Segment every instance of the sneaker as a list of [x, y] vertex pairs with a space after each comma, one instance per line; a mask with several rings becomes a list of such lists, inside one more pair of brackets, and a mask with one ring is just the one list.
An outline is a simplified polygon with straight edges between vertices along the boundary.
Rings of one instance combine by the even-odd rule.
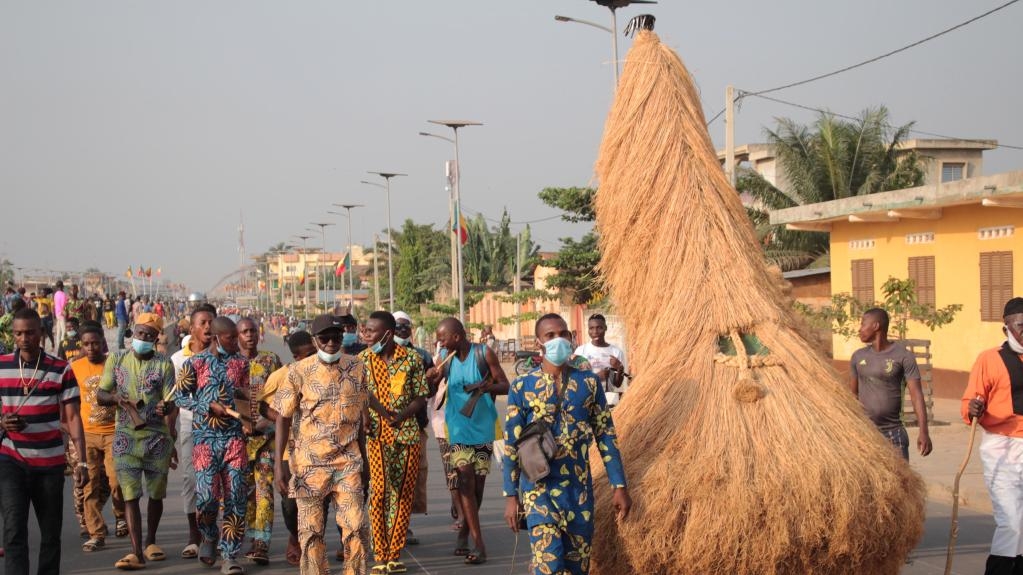
[[119, 538], [126, 537], [129, 533], [128, 526], [126, 520], [116, 520], [115, 531], [115, 536]]

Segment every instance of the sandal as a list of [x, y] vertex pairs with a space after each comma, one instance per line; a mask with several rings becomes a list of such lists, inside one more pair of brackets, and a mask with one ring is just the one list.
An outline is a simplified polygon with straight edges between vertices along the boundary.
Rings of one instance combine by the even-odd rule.
[[244, 575], [245, 572], [242, 566], [232, 559], [224, 559], [222, 563], [220, 571], [222, 575]]
[[373, 575], [388, 575], [388, 568], [386, 564], [379, 564], [373, 566], [369, 572]]
[[137, 556], [132, 553], [115, 562], [115, 568], [122, 570], [139, 570], [145, 568], [145, 564], [141, 562]]
[[216, 550], [213, 542], [204, 541], [199, 545], [199, 549], [197, 555], [200, 562], [207, 567], [213, 567], [216, 560]]
[[252, 549], [244, 555], [245, 557], [259, 565], [266, 566], [269, 562], [268, 551], [268, 547], [266, 544], [259, 541], [254, 541]]
[[301, 556], [301, 550], [297, 540], [293, 540], [289, 538], [285, 556], [289, 565], [296, 566], [300, 566]]
[[146, 547], [143, 553], [144, 557], [149, 561], [162, 561], [166, 559], [166, 554], [160, 547], [155, 544], [151, 544]]
[[101, 538], [94, 537], [82, 544], [82, 550], [85, 552], [93, 552], [104, 547], [105, 545], [105, 540]]
[[404, 564], [399, 561], [392, 561], [387, 563], [387, 574], [399, 574], [407, 572], [407, 568]]
[[485, 552], [482, 552], [477, 549], [469, 553], [465, 558], [464, 563], [474, 565], [483, 564], [487, 562], [487, 557]]
[[415, 536], [410, 528], [407, 533], [406, 540], [406, 545], [419, 545], [420, 541], [418, 537]]
[[468, 547], [468, 537], [463, 537], [459, 536], [456, 542], [456, 546], [453, 553], [454, 556], [467, 556], [471, 551]]
[[185, 559], [194, 559], [198, 557], [199, 546], [193, 543], [189, 543], [181, 552], [180, 556]]
[[129, 529], [126, 520], [122, 519], [116, 521], [115, 526], [115, 536], [119, 538], [126, 537], [129, 533]]

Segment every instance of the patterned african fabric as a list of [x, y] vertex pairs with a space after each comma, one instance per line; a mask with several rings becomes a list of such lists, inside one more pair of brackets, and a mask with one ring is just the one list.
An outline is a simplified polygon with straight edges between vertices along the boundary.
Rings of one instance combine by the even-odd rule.
[[[367, 366], [367, 386], [369, 393], [373, 394], [385, 408], [397, 412], [402, 411], [417, 398], [429, 395], [422, 360], [419, 354], [402, 346], [395, 346], [391, 362], [386, 362], [378, 355], [368, 348], [359, 353], [359, 357]], [[408, 445], [418, 445], [420, 441], [418, 424], [414, 416], [402, 421], [397, 429], [381, 419], [375, 410], [370, 410], [370, 436], [384, 443], [398, 443]]]
[[[248, 390], [253, 401], [249, 401], [251, 421], [256, 422], [259, 417], [259, 403], [256, 399], [262, 396], [264, 387], [268, 379], [273, 372], [282, 367], [282, 361], [278, 355], [269, 351], [258, 351], [256, 356], [250, 360], [249, 385]], [[250, 460], [254, 460], [258, 451], [266, 444], [273, 444], [272, 439], [274, 427], [270, 426], [263, 435], [251, 437], [247, 447]]]
[[370, 515], [372, 527], [374, 558], [377, 563], [385, 563], [399, 560], [400, 552], [405, 546], [419, 468], [421, 444], [385, 443], [374, 438], [367, 441], [370, 474]]
[[249, 437], [248, 441], [247, 458], [249, 462], [246, 478], [247, 492], [246, 521], [247, 528], [246, 537], [269, 544], [271, 538], [274, 518], [274, 457], [272, 445], [265, 442], [253, 456], [251, 448], [254, 439], [262, 439]]
[[249, 361], [238, 353], [223, 355], [205, 350], [185, 360], [178, 374], [174, 399], [178, 406], [193, 413], [192, 432], [195, 445], [207, 439], [220, 439], [243, 436], [242, 422], [229, 416], [219, 417], [210, 413], [209, 406], [213, 401], [235, 410], [235, 389], [247, 389], [249, 385]]
[[290, 461], [292, 474], [290, 493], [293, 498], [312, 497], [324, 497], [334, 489], [330, 479], [335, 473], [360, 475], [363, 462], [359, 447], [359, 437], [363, 413], [368, 404], [365, 365], [351, 356], [342, 356], [339, 361], [332, 364], [323, 363], [316, 355], [291, 364], [286, 381], [281, 381], [270, 406], [283, 417], [296, 419], [292, 432], [294, 447]]
[[[343, 575], [366, 575], [367, 569], [368, 527], [365, 523], [365, 501], [360, 474], [345, 473], [325, 468], [330, 473], [324, 476], [324, 483], [329, 486], [328, 498], [333, 497], [337, 509], [335, 519], [340, 529], [344, 560], [342, 571]], [[304, 497], [296, 499], [298, 523], [298, 537], [301, 550], [300, 571], [301, 575], [320, 575], [328, 572], [328, 567], [325, 542], [326, 514], [329, 505], [325, 505], [323, 497]]]
[[63, 308], [63, 316], [66, 318], [76, 318], [82, 320], [91, 319], [92, 305], [86, 300], [80, 298], [76, 299], [71, 299], [69, 296]]
[[[593, 532], [593, 494], [589, 458], [590, 445], [595, 440], [612, 487], [625, 487], [625, 475], [616, 442], [613, 421], [601, 386], [593, 373], [570, 368], [562, 399], [556, 397], [553, 377], [539, 369], [519, 377], [512, 383], [509, 393], [507, 418], [505, 426], [504, 496], [518, 495], [525, 509], [533, 554], [533, 573], [546, 575], [561, 573], [586, 574], [589, 569], [590, 544]], [[538, 416], [552, 421], [557, 448], [549, 476], [535, 483], [521, 474], [515, 445], [523, 429]]]
[[[248, 465], [244, 438], [238, 436], [232, 437], [223, 434], [215, 437], [208, 437], [202, 440], [193, 437], [194, 443], [192, 458], [196, 476], [196, 501], [197, 525], [205, 543], [218, 542], [222, 557], [228, 559], [237, 559], [246, 531], [246, 518], [247, 492], [246, 476]], [[221, 507], [223, 511], [223, 520], [218, 531], [217, 520]]]

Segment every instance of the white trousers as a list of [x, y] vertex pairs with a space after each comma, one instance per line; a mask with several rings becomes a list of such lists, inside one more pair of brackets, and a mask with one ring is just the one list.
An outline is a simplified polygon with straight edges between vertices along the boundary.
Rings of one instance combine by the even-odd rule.
[[193, 415], [191, 411], [181, 409], [178, 416], [178, 439], [177, 446], [179, 466], [178, 468], [182, 475], [182, 494], [183, 506], [185, 514], [196, 513], [196, 478], [192, 459], [193, 445], [192, 425], [193, 421]]
[[1023, 439], [985, 432], [981, 442], [979, 452], [983, 464], [984, 478], [989, 491], [996, 526], [991, 547], [991, 555], [1006, 557], [1014, 557], [1023, 554]]

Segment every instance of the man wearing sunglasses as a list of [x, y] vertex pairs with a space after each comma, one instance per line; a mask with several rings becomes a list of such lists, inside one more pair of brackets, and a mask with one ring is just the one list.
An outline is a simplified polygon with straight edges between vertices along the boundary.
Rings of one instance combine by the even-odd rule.
[[[295, 499], [297, 506], [298, 539], [301, 551], [300, 572], [304, 575], [326, 573], [328, 568], [325, 543], [325, 497], [333, 497], [337, 509], [336, 520], [341, 529], [344, 552], [344, 575], [363, 575], [366, 571], [367, 529], [365, 523], [365, 499], [362, 474], [365, 437], [362, 422], [369, 403], [365, 364], [342, 351], [342, 323], [340, 318], [325, 314], [315, 318], [312, 327], [317, 353], [292, 364], [285, 381], [280, 382], [270, 406], [277, 413], [275, 441], [275, 480], [279, 491]], [[289, 459], [285, 457], [290, 437], [293, 443]], [[294, 432], [292, 418], [296, 420]]]

